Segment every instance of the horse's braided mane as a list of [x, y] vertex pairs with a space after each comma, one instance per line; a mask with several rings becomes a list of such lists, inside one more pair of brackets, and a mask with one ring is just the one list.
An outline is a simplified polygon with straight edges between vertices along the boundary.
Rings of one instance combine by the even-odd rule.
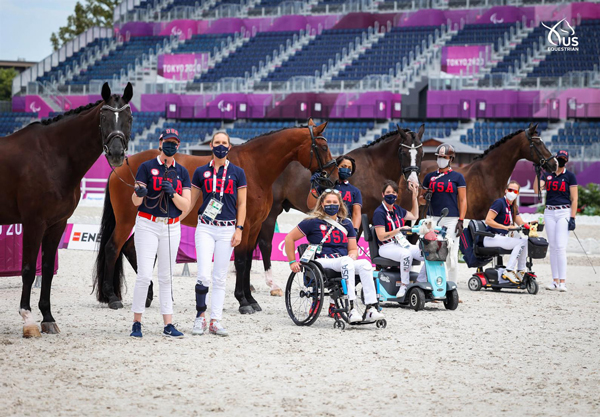
[[276, 130], [261, 134], [260, 135], [247, 140], [247, 141], [244, 142], [247, 143], [253, 140], [261, 138], [270, 135], [286, 130], [296, 128], [306, 128], [309, 126], [305, 125], [299, 125], [297, 126], [292, 126], [286, 127]]
[[[390, 137], [395, 135], [399, 133], [396, 129], [386, 133], [376, 140], [368, 144], [362, 146], [362, 148], [368, 148], [374, 146], [379, 143]], [[409, 129], [401, 129], [406, 133], [408, 133], [412, 131]]]
[[[96, 102], [87, 104], [58, 115], [52, 118], [45, 119], [38, 121], [32, 123], [32, 124], [39, 123], [45, 126], [61, 120], [66, 117], [79, 114], [85, 111], [94, 108], [104, 100], [99, 100]], [[117, 100], [121, 97], [118, 95], [111, 96], [116, 100]]]
[[484, 153], [474, 158], [474, 160], [482, 159], [486, 157], [491, 151], [499, 147], [517, 135], [525, 131], [523, 130], [519, 130], [506, 136], [491, 145], [490, 146], [489, 148], [484, 151]]

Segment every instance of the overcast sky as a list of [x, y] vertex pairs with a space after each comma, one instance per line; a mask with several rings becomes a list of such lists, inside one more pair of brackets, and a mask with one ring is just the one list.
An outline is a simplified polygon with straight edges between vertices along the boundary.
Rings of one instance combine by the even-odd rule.
[[0, 60], [16, 60], [23, 57], [26, 61], [40, 61], [52, 53], [52, 47], [49, 39], [52, 33], [58, 31], [59, 27], [64, 26], [67, 21], [67, 17], [73, 12], [77, 0], [0, 0]]

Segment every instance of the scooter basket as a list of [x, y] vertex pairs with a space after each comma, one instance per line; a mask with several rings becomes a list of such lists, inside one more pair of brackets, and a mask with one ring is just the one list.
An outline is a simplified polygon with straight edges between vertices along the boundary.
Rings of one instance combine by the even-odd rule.
[[448, 242], [444, 240], [440, 241], [436, 240], [434, 241], [423, 239], [421, 239], [423, 254], [424, 258], [429, 261], [440, 261], [445, 262], [448, 255]]
[[535, 238], [530, 237], [528, 240], [528, 256], [534, 259], [541, 259], [545, 258], [547, 253], [548, 247], [548, 243], [546, 239], [539, 237], [533, 237]]

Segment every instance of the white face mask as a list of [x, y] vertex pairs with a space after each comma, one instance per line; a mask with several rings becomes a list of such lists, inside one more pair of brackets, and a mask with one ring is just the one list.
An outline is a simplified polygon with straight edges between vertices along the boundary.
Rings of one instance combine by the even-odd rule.
[[444, 168], [448, 167], [450, 160], [449, 159], [441, 158], [438, 157], [437, 160], [438, 167], [443, 169]]
[[511, 201], [511, 202], [515, 200], [517, 196], [517, 194], [513, 192], [509, 192], [505, 195], [507, 200]]

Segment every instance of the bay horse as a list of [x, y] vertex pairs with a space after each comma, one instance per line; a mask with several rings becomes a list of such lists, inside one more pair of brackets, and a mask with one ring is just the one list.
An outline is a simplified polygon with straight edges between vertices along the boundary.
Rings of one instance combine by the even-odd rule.
[[[553, 156], [539, 136], [537, 130], [537, 124], [532, 124], [525, 130], [519, 130], [506, 136], [490, 146], [483, 154], [477, 157], [471, 163], [454, 169], [464, 175], [467, 186], [467, 202], [468, 206], [466, 218], [471, 219], [485, 219], [491, 205], [493, 201], [503, 196], [507, 184], [518, 161], [522, 159], [526, 159], [543, 168], [552, 172], [556, 171], [557, 163]], [[427, 173], [437, 170], [437, 161], [425, 161], [422, 166], [421, 181]]]
[[70, 111], [54, 118], [33, 123], [15, 133], [0, 140], [0, 176], [10, 180], [3, 182], [3, 203], [0, 207], [0, 224], [23, 223], [22, 279], [23, 283], [19, 312], [24, 321], [23, 337], [41, 337], [40, 330], [32, 315], [30, 304], [31, 290], [35, 277], [36, 263], [41, 244], [42, 252], [42, 282], [39, 307], [43, 317], [41, 328], [43, 333], [58, 334], [59, 329], [51, 313], [51, 286], [54, 273], [56, 252], [68, 220], [80, 201], [80, 181], [100, 156], [104, 153], [110, 165], [116, 167], [123, 164], [130, 136], [133, 119], [129, 103], [133, 95], [133, 87], [128, 83], [122, 96], [111, 95], [110, 87], [105, 83], [102, 89], [102, 100]]
[[[252, 255], [262, 223], [267, 217], [273, 201], [272, 184], [292, 161], [297, 161], [310, 172], [327, 170], [335, 164], [330, 153], [327, 141], [323, 135], [327, 122], [318, 126], [310, 119], [307, 126], [287, 128], [264, 134], [232, 148], [228, 155], [232, 163], [243, 168], [248, 182], [247, 211], [241, 244], [235, 248], [236, 285], [234, 294], [240, 305], [239, 312], [243, 314], [251, 314], [262, 309], [250, 292], [250, 274]], [[124, 254], [136, 271], [137, 267], [133, 238], [130, 234], [138, 211], [131, 201], [133, 174], [142, 162], [157, 157], [159, 150], [148, 150], [129, 157], [129, 167], [120, 167], [110, 176], [106, 192], [104, 209], [100, 228], [101, 240], [96, 262], [94, 282], [98, 301], [109, 305], [113, 309], [122, 308], [122, 291], [123, 277], [122, 258]], [[196, 168], [206, 164], [211, 160], [213, 156], [194, 156], [176, 153], [175, 161], [185, 167], [192, 176]], [[198, 210], [202, 202], [202, 195], [189, 216], [182, 220], [183, 225], [196, 227]], [[147, 303], [151, 302], [150, 289]]]
[[[424, 124], [417, 133], [398, 127], [396, 131], [392, 131], [382, 136], [372, 143], [350, 151], [347, 155], [354, 159], [357, 167], [351, 178], [351, 183], [361, 191], [363, 201], [362, 210], [371, 220], [374, 210], [382, 203], [381, 186], [385, 180], [391, 179], [401, 184], [401, 192], [398, 203], [409, 208], [412, 203], [411, 192], [408, 188], [408, 181], [418, 183], [423, 151], [421, 140], [425, 130]], [[307, 214], [310, 210], [307, 205], [307, 196], [310, 190], [310, 174], [297, 163], [291, 163], [273, 185], [273, 203], [270, 213], [262, 225], [258, 239], [258, 245], [262, 255], [266, 283], [271, 289], [271, 296], [282, 296], [282, 290], [273, 282], [271, 266], [272, 243], [277, 219], [283, 210], [295, 209]], [[341, 156], [336, 160], [340, 162]]]

